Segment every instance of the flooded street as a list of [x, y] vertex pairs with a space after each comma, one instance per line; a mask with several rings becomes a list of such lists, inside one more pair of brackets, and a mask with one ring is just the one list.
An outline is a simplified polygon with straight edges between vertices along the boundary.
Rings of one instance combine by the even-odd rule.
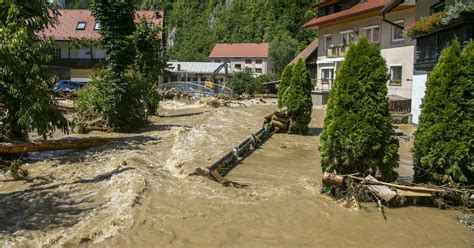
[[[385, 208], [387, 220], [383, 218], [374, 204], [364, 204], [359, 212], [348, 210], [326, 196], [319, 193], [321, 176], [320, 157], [317, 149], [324, 116], [324, 108], [314, 108], [310, 134], [306, 136], [276, 134], [251, 156], [247, 158], [226, 177], [230, 180], [249, 186], [241, 189], [226, 188], [203, 177], [188, 177], [196, 168], [209, 166], [223, 155], [262, 126], [263, 116], [275, 110], [276, 106], [268, 104], [247, 103], [248, 108], [210, 108], [200, 105], [186, 105], [175, 102], [165, 102], [151, 125], [133, 134], [99, 134], [108, 137], [127, 136], [126, 142], [114, 142], [106, 146], [79, 151], [73, 151], [27, 165], [31, 180], [13, 182], [8, 176], [0, 176], [0, 247], [255, 247], [473, 247], [474, 233], [456, 220], [459, 211], [420, 207]], [[401, 177], [408, 178], [412, 176], [410, 151], [412, 143], [401, 141], [401, 158], [399, 172]], [[411, 127], [400, 127], [406, 133]]]

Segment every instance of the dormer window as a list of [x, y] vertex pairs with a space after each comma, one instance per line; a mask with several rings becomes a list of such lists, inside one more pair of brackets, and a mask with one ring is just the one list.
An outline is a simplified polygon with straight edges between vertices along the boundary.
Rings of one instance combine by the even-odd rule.
[[100, 23], [99, 22], [95, 22], [94, 29], [95, 30], [100, 30]]
[[86, 22], [78, 22], [76, 28], [76, 30], [85, 30], [86, 26]]

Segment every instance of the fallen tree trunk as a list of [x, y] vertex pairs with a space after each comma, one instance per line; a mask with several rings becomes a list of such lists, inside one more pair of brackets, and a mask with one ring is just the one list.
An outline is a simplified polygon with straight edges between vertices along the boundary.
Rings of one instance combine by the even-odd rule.
[[34, 141], [36, 142], [9, 143], [0, 143], [0, 154], [19, 154], [23, 153], [44, 151], [63, 150], [78, 149], [82, 149], [100, 146], [104, 145], [112, 141], [118, 139], [108, 138], [88, 138], [84, 139], [60, 140]]

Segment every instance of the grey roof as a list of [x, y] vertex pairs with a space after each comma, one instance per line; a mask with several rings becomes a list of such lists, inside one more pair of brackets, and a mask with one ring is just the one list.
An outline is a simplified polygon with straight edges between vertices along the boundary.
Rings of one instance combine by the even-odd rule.
[[[167, 68], [167, 71], [177, 73], [178, 71], [178, 65], [180, 65], [180, 71], [178, 72], [186, 72], [194, 74], [212, 74], [221, 64], [222, 63], [204, 62], [178, 62], [174, 61], [172, 62], [168, 62], [168, 66], [172, 68]], [[225, 74], [225, 71], [223, 67], [219, 72], [218, 74]]]

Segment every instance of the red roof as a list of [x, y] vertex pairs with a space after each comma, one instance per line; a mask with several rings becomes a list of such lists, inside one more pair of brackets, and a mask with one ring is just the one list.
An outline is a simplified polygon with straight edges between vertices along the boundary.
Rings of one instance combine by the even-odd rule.
[[306, 28], [316, 27], [320, 25], [325, 24], [342, 19], [364, 13], [370, 12], [381, 9], [391, 1], [389, 0], [367, 0], [367, 2], [360, 2], [353, 6], [352, 8], [335, 13], [328, 15], [312, 19], [302, 26]]
[[[57, 40], [62, 41], [69, 40], [73, 38], [99, 39], [100, 35], [98, 31], [94, 29], [95, 23], [95, 19], [92, 15], [90, 10], [59, 10], [58, 22], [53, 28], [49, 28], [45, 30], [39, 34], [40, 36], [53, 37]], [[162, 11], [135, 11], [136, 19], [144, 17], [151, 23], [158, 27], [163, 28], [163, 17], [164, 15]], [[79, 22], [86, 22], [85, 30], [77, 30], [77, 26]]]
[[269, 55], [269, 43], [235, 43], [233, 44], [216, 44], [209, 57], [212, 58], [233, 57], [256, 58], [254, 57], [263, 58], [267, 58]]

